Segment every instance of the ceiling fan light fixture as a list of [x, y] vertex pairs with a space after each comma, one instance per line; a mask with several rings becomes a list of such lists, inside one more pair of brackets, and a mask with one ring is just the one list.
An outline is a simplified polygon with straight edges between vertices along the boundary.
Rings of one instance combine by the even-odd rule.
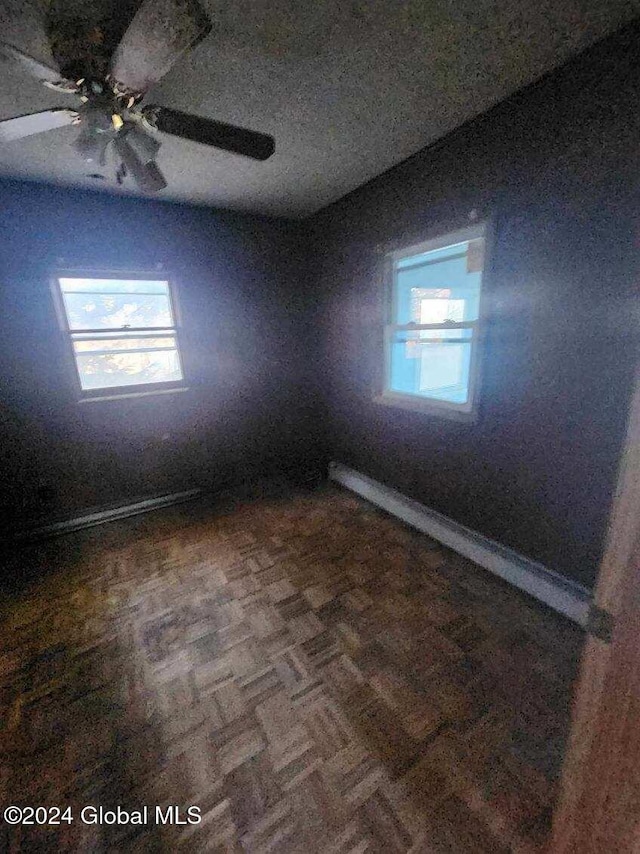
[[85, 127], [80, 133], [73, 143], [72, 146], [78, 154], [84, 160], [88, 162], [99, 161], [103, 158], [105, 148], [110, 140], [105, 134], [102, 134], [89, 127]]
[[149, 163], [155, 160], [162, 144], [155, 138], [145, 132], [137, 126], [133, 124], [126, 130], [126, 140], [133, 150], [143, 163]]
[[148, 192], [158, 192], [167, 186], [166, 180], [155, 162], [151, 161], [143, 162], [129, 142], [128, 135], [118, 135], [115, 140], [116, 149], [128, 173], [132, 175], [136, 183], [141, 190]]

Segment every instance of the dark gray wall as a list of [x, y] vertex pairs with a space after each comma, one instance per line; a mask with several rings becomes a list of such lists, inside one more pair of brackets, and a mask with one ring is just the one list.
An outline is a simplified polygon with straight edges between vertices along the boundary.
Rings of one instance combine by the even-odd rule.
[[[332, 458], [357, 468], [465, 524], [587, 585], [593, 582], [601, 552], [621, 448], [640, 328], [638, 292], [640, 140], [640, 30], [635, 26], [600, 44], [563, 68], [326, 209], [311, 221], [317, 255], [318, 324], [324, 329], [325, 345], [318, 369], [323, 378]], [[495, 218], [496, 240], [485, 282], [488, 304], [488, 335], [483, 366], [479, 420], [472, 425], [375, 405], [370, 397], [381, 363], [382, 317], [376, 246], [387, 241], [415, 242], [434, 228], [460, 227], [472, 209]]]
[[[317, 424], [306, 359], [301, 356], [308, 314], [299, 224], [15, 182], [1, 182], [0, 191], [0, 511], [5, 526], [24, 525], [33, 520], [72, 516], [89, 508], [197, 486], [210, 489], [277, 471], [300, 473], [315, 467]], [[190, 391], [178, 394], [79, 405], [64, 359], [64, 341], [59, 332], [49, 289], [49, 275], [62, 258], [65, 264], [102, 268], [147, 269], [160, 262], [175, 273], [184, 324], [183, 355]]]

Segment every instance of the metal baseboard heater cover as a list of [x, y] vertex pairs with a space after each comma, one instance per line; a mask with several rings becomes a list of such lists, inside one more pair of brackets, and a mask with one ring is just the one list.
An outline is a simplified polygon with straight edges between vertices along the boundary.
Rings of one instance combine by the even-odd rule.
[[202, 494], [200, 488], [191, 490], [148, 498], [134, 503], [118, 506], [43, 526], [35, 527], [18, 532], [15, 536], [16, 540], [22, 541], [43, 539], [126, 518], [192, 500]]
[[583, 627], [587, 627], [592, 596], [591, 591], [579, 584], [462, 525], [366, 475], [339, 463], [331, 462], [329, 468], [329, 475], [331, 479], [479, 565], [497, 575]]

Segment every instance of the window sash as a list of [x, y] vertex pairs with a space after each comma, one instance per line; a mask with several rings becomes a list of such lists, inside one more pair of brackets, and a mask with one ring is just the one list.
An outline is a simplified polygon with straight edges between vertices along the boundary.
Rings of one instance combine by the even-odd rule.
[[177, 331], [176, 327], [158, 327], [150, 328], [146, 327], [143, 329], [126, 327], [128, 328], [109, 328], [102, 332], [82, 330], [81, 332], [73, 331], [69, 333], [75, 340], [80, 341], [107, 340], [142, 339], [146, 338], [153, 339], [164, 337], [175, 336]]
[[469, 328], [474, 330], [478, 325], [478, 321], [446, 321], [439, 323], [424, 324], [412, 323], [403, 324], [391, 323], [387, 324], [385, 328], [397, 331], [416, 331], [438, 329], [452, 330]]
[[437, 331], [439, 330], [451, 332], [458, 329], [462, 330], [467, 329], [471, 330], [471, 335], [467, 338], [463, 337], [459, 338], [441, 338], [437, 337], [429, 338], [411, 338], [401, 342], [397, 341], [394, 343], [406, 343], [407, 340], [417, 344], [428, 343], [471, 343], [475, 338], [475, 332], [478, 327], [478, 321], [457, 322], [451, 321], [442, 323], [426, 324], [408, 323], [410, 324], [387, 324], [385, 328], [385, 344], [388, 349], [392, 345], [394, 336], [398, 333], [407, 332]]
[[142, 328], [167, 327], [175, 324], [168, 292], [164, 294], [146, 294], [138, 295], [126, 293], [112, 295], [100, 293], [91, 294], [75, 293], [63, 293], [63, 302], [69, 330], [75, 332], [121, 328]]
[[[104, 337], [93, 337], [73, 338], [75, 356], [88, 355], [115, 355], [169, 351], [174, 351], [178, 350], [176, 334], [173, 332], [160, 335], [146, 336], [133, 335], [128, 337], [112, 335]], [[117, 342], [122, 346], [103, 346], [107, 342]], [[127, 343], [133, 343], [137, 346], [126, 346]], [[99, 345], [82, 347], [82, 344], [89, 345]], [[146, 339], [149, 343], [145, 346]]]
[[[444, 323], [440, 324], [389, 324], [384, 327], [384, 375], [382, 392], [378, 399], [394, 402], [410, 401], [413, 408], [431, 410], [470, 413], [474, 407], [477, 384], [477, 366], [480, 322], [476, 321]], [[470, 345], [470, 372], [468, 382], [468, 400], [463, 403], [448, 401], [419, 391], [413, 392], [403, 391], [392, 388], [391, 384], [393, 345], [399, 343], [405, 344], [409, 342], [416, 345], [439, 345], [443, 344]], [[469, 329], [471, 334], [466, 338], [415, 338], [403, 340], [394, 340], [394, 336], [399, 332], [412, 332], [441, 330], [451, 332], [457, 329]]]
[[125, 324], [121, 326], [93, 328], [94, 329], [77, 329], [73, 330], [67, 327], [65, 331], [72, 336], [80, 336], [87, 335], [90, 337], [96, 337], [101, 335], [101, 333], [112, 333], [110, 334], [120, 333], [115, 337], [121, 337], [123, 333], [144, 333], [148, 332], [159, 333], [174, 333], [178, 330], [176, 326], [154, 326], [134, 327]]

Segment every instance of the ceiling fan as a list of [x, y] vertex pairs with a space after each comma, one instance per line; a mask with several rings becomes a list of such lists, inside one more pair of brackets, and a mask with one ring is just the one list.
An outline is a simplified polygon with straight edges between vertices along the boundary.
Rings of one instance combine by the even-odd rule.
[[[87, 161], [106, 166], [109, 152], [115, 153], [116, 179], [120, 184], [128, 174], [144, 192], [157, 192], [168, 185], [155, 161], [161, 144], [156, 132], [162, 132], [262, 161], [274, 154], [275, 142], [271, 136], [166, 107], [141, 103], [148, 89], [165, 75], [179, 57], [199, 43], [211, 31], [211, 22], [197, 0], [143, 0], [118, 43], [108, 22], [85, 24], [72, 20], [55, 22], [50, 14], [48, 27], [43, 22], [40, 42], [44, 45], [47, 61], [43, 62], [8, 43], [0, 41], [0, 56], [14, 62], [25, 72], [53, 90], [79, 97], [81, 102], [76, 108], [61, 107], [0, 121], [0, 143], [70, 125], [79, 125], [79, 134], [72, 145], [76, 152]], [[33, 28], [33, 20], [24, 20], [25, 27]]]

